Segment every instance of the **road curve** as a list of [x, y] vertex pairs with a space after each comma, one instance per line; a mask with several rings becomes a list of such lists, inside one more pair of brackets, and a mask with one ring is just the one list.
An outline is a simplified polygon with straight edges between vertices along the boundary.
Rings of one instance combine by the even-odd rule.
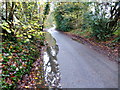
[[53, 28], [52, 28], [48, 30], [56, 40], [59, 47], [58, 62], [60, 66], [60, 71], [62, 76], [61, 80], [61, 84], [63, 88], [118, 88], [118, 64], [115, 62], [108, 60], [108, 58], [97, 52], [86, 46], [71, 39], [67, 36], [57, 31]]

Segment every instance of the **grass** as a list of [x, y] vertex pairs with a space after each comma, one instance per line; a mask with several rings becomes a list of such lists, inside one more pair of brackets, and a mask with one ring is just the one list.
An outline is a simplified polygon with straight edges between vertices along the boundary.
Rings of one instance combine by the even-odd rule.
[[91, 32], [90, 29], [84, 30], [78, 29], [76, 29], [69, 32], [69, 33], [73, 34], [84, 37], [88, 38], [89, 37]]

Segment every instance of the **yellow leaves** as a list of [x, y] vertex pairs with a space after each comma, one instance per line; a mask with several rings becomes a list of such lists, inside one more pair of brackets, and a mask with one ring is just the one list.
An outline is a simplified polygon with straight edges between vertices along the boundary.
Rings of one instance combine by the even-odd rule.
[[31, 28], [30, 24], [29, 26], [28, 24], [28, 28]]
[[22, 52], [23, 52], [27, 51], [23, 49]]
[[32, 38], [32, 36], [30, 35], [28, 35], [28, 38]]
[[3, 27], [1, 28], [5, 29], [8, 33], [11, 33], [11, 30], [9, 28]]
[[34, 23], [34, 25], [39, 25], [36, 23]]
[[25, 88], [29, 88], [29, 86], [25, 86]]
[[18, 22], [20, 21], [15, 18], [15, 22], [12, 23], [16, 24], [20, 24]]
[[28, 28], [26, 24], [25, 26], [24, 24], [23, 29], [27, 29]]
[[38, 77], [33, 78], [36, 79], [38, 79]]
[[39, 32], [40, 35], [42, 35], [46, 33], [47, 32]]
[[12, 49], [13, 48], [11, 44], [10, 48]]
[[13, 58], [11, 57], [13, 56], [8, 56], [9, 59]]
[[3, 35], [3, 33], [0, 33], [0, 35]]
[[28, 39], [26, 39], [26, 41], [31, 41]]
[[32, 29], [27, 32], [34, 32], [36, 30]]
[[23, 35], [28, 35], [25, 33], [23, 33]]
[[38, 76], [41, 74], [37, 73], [37, 77]]
[[16, 2], [16, 6], [19, 6], [19, 3]]
[[16, 35], [16, 37], [22, 37], [24, 35], [22, 34], [18, 35], [20, 34]]

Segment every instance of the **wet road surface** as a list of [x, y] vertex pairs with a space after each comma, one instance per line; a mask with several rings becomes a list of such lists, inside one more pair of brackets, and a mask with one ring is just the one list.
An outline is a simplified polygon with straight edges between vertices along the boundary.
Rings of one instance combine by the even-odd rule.
[[118, 86], [118, 67], [117, 63], [112, 61], [108, 60], [108, 58], [93, 50], [87, 46], [86, 46], [71, 39], [67, 36], [59, 32], [54, 30], [54, 28], [52, 28], [48, 30], [56, 40], [59, 47], [59, 52], [57, 58], [58, 56], [58, 62], [60, 66], [60, 71], [62, 76], [61, 80], [61, 84], [63, 88], [117, 88]]

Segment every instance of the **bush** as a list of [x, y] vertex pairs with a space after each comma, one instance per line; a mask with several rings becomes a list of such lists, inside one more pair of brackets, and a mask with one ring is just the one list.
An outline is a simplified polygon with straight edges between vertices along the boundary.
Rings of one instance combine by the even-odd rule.
[[101, 40], [105, 40], [110, 37], [113, 33], [110, 28], [107, 28], [106, 25], [108, 21], [107, 19], [103, 19], [95, 18], [95, 20], [93, 20], [91, 24], [92, 32], [92, 36], [95, 36], [97, 38], [95, 39]]
[[87, 12], [84, 14], [84, 18], [83, 25], [81, 28], [84, 30], [89, 29], [87, 28], [91, 28], [91, 33], [92, 31], [91, 36], [96, 38], [96, 40], [101, 40], [106, 41], [107, 39], [108, 38], [113, 35], [113, 33], [114, 31], [110, 28], [107, 26], [108, 21], [109, 23], [109, 18], [102, 17], [98, 15], [96, 15], [91, 12]]
[[84, 9], [81, 8], [83, 8], [83, 4], [81, 3], [61, 3], [57, 4], [57, 5], [54, 12], [54, 16], [56, 24], [56, 29], [58, 29], [58, 30], [67, 32], [72, 30], [75, 29], [77, 29], [80, 25], [81, 27], [82, 20], [82, 16], [81, 18]]

